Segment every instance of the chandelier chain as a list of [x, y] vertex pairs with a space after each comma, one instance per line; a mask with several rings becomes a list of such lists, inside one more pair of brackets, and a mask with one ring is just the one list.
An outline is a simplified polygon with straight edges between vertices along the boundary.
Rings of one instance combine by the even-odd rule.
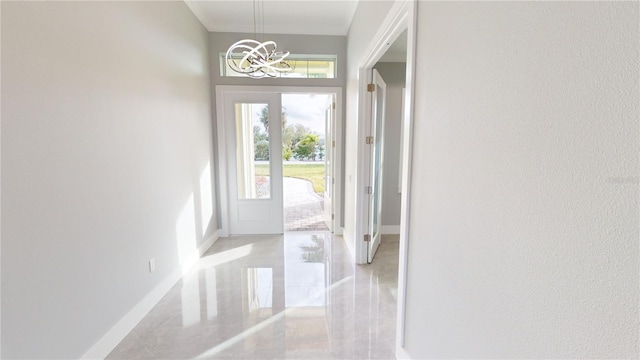
[[[287, 51], [276, 51], [277, 46], [274, 41], [264, 41], [264, 34], [265, 30], [264, 19], [264, 7], [263, 0], [259, 4], [254, 0], [253, 4], [254, 38], [257, 40], [246, 39], [238, 41], [229, 47], [226, 54], [226, 61], [228, 66], [235, 72], [245, 74], [251, 78], [277, 77], [279, 73], [292, 71], [291, 67], [284, 59], [291, 54]], [[260, 30], [261, 34], [259, 40], [257, 34]]]

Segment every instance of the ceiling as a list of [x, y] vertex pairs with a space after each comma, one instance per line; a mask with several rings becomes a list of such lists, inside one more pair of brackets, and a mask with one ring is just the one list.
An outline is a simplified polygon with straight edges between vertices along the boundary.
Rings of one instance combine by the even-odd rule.
[[[263, 32], [258, 28], [258, 32], [277, 34], [342, 35], [346, 35], [357, 6], [359, 0], [255, 0], [214, 0], [206, 1], [183, 0], [209, 32], [254, 32], [254, 3], [258, 9], [256, 18], [259, 27], [262, 19], [264, 20]], [[263, 9], [263, 17], [260, 9], [261, 5]]]

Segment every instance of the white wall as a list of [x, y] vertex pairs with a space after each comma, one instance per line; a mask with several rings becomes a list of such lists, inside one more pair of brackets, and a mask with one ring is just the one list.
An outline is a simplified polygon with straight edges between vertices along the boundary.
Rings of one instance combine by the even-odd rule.
[[344, 238], [353, 257], [355, 258], [355, 237], [357, 222], [355, 211], [357, 188], [357, 160], [359, 155], [357, 138], [358, 120], [358, 68], [367, 55], [367, 48], [373, 39], [376, 31], [385, 18], [394, 1], [360, 1], [353, 18], [347, 38], [347, 62], [346, 101], [345, 134], [345, 164], [344, 179], [345, 183], [344, 208]]
[[[197, 254], [196, 249], [217, 226], [211, 193], [212, 140], [207, 33], [183, 2], [2, 2], [2, 244], [2, 357], [7, 358], [79, 358], [156, 286], [180, 271], [180, 263]], [[148, 273], [148, 260], [155, 257], [157, 271]]]
[[402, 93], [406, 80], [406, 63], [392, 62], [379, 62], [374, 67], [380, 74], [383, 78], [387, 86], [386, 91], [384, 138], [384, 162], [382, 212], [382, 225], [392, 229], [399, 229], [400, 221], [401, 194], [398, 192], [399, 186], [399, 174], [401, 171], [400, 156], [401, 146], [402, 109], [403, 105], [402, 98]]
[[638, 358], [639, 280], [638, 228], [639, 122], [639, 3], [628, 2], [418, 2], [417, 60], [411, 215], [407, 292], [406, 353], [414, 358]]

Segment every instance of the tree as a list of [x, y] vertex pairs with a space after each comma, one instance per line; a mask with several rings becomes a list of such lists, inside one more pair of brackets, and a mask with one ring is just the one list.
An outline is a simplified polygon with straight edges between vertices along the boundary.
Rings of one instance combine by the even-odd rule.
[[307, 134], [312, 134], [312, 130], [300, 124], [295, 124], [293, 127], [293, 131], [291, 140], [294, 145], [301, 141]]
[[255, 144], [260, 141], [264, 140], [268, 140], [268, 137], [266, 133], [262, 132], [260, 126], [256, 125], [254, 125], [253, 130], [254, 140], [254, 144]]
[[283, 158], [284, 160], [289, 161], [293, 154], [293, 151], [288, 147], [284, 145], [283, 146], [283, 154], [282, 152]]
[[[269, 132], [269, 110], [268, 106], [266, 106], [261, 109], [260, 113], [257, 114], [261, 123], [262, 123], [268, 136]], [[282, 121], [282, 128], [284, 129], [286, 126], [286, 109], [284, 106], [282, 109], [281, 119]]]
[[[283, 143], [283, 158], [288, 161], [293, 154], [294, 156], [295, 149], [297, 144], [303, 139], [306, 134], [312, 133], [312, 130], [300, 124], [293, 125], [288, 125], [283, 128], [283, 133], [282, 137]], [[285, 155], [289, 155], [288, 159]]]
[[255, 155], [254, 160], [269, 160], [269, 141], [265, 140], [262, 140], [255, 143], [254, 148], [254, 153]]
[[316, 155], [316, 150], [319, 139], [319, 135], [306, 134], [302, 140], [297, 143], [294, 152], [294, 157], [299, 160], [311, 160], [315, 161]]
[[263, 125], [265, 129], [267, 134], [269, 133], [269, 110], [268, 106], [264, 106], [266, 107], [263, 107], [258, 115], [260, 121]]
[[324, 158], [325, 152], [324, 145], [322, 144], [318, 144], [317, 149], [317, 153], [319, 160], [323, 160]]

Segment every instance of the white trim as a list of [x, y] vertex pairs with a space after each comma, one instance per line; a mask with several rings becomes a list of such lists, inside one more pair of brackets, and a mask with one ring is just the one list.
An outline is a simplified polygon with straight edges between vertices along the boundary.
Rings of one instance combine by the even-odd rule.
[[[415, 52], [416, 46], [417, 12], [418, 0], [410, 0], [408, 10], [408, 23], [407, 27], [408, 31], [406, 74], [406, 86], [404, 108], [403, 131], [403, 156], [402, 169], [403, 177], [401, 199], [401, 215], [399, 245], [399, 263], [398, 280], [396, 342], [398, 348], [403, 348], [405, 339], [406, 299], [406, 287], [409, 239], [411, 200], [412, 151], [415, 95], [415, 72], [416, 66]], [[398, 358], [409, 358], [405, 351], [396, 351]]]
[[396, 359], [401, 360], [407, 359], [411, 359], [410, 355], [406, 352], [404, 348], [399, 346], [396, 346]]
[[352, 259], [354, 263], [357, 263], [355, 256], [355, 250], [352, 245], [356, 242], [353, 239], [349, 238], [348, 233], [344, 233], [342, 236], [346, 246], [347, 246], [348, 252]]
[[334, 155], [334, 177], [336, 181], [332, 203], [334, 210], [335, 219], [334, 228], [334, 234], [339, 235], [343, 235], [343, 226], [344, 226], [342, 218], [343, 214], [343, 198], [342, 193], [345, 180], [343, 177], [342, 171], [344, 143], [343, 138], [343, 128], [344, 124], [343, 119], [343, 101], [342, 88], [337, 88], [339, 92], [336, 92], [336, 105], [335, 114], [336, 118], [335, 131], [335, 135], [336, 147]]
[[80, 358], [83, 359], [104, 359], [135, 327], [149, 312], [169, 291], [197, 261], [218, 239], [221, 236], [218, 230], [208, 237], [202, 245], [197, 249], [198, 257], [194, 260], [190, 258], [184, 266], [175, 270], [160, 283], [139, 302], [124, 316], [96, 343]]
[[334, 166], [334, 177], [337, 179], [333, 203], [335, 217], [336, 221], [334, 234], [342, 236], [343, 230], [342, 216], [343, 208], [342, 191], [344, 184], [342, 177], [343, 149], [343, 140], [342, 87], [308, 86], [254, 86], [232, 85], [215, 85], [216, 99], [216, 114], [218, 154], [219, 168], [218, 179], [220, 186], [220, 209], [221, 213], [220, 236], [225, 237], [229, 236], [229, 219], [228, 212], [229, 206], [227, 172], [227, 155], [225, 138], [224, 103], [224, 92], [231, 92], [301, 93], [336, 94], [336, 150]]
[[[401, 119], [400, 144], [398, 172], [397, 193], [400, 194], [402, 193], [403, 159], [404, 137], [403, 129], [404, 129], [405, 110], [405, 106], [403, 106], [401, 112]], [[406, 90], [403, 86], [401, 94], [401, 104], [405, 105], [405, 94]]]
[[400, 234], [400, 225], [382, 225], [381, 228], [381, 234], [384, 235], [395, 235]]
[[219, 186], [221, 221], [219, 230], [222, 237], [229, 237], [229, 217], [228, 212], [229, 206], [227, 192], [228, 187], [227, 182], [227, 173], [226, 134], [224, 115], [224, 107], [223, 90], [217, 90], [221, 87], [216, 85], [216, 109], [217, 137], [216, 141], [218, 146], [217, 152], [218, 156], [218, 176], [217, 178]]
[[197, 252], [191, 257], [186, 260], [182, 265], [182, 275], [188, 273], [197, 262], [206, 252], [220, 237], [220, 231], [216, 230], [214, 233], [207, 237], [207, 238], [203, 243], [197, 250]]
[[122, 318], [95, 344], [80, 358], [84, 359], [104, 359], [135, 327], [144, 317], [182, 277], [182, 273], [181, 269], [177, 269], [167, 277], [149, 293]]

